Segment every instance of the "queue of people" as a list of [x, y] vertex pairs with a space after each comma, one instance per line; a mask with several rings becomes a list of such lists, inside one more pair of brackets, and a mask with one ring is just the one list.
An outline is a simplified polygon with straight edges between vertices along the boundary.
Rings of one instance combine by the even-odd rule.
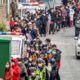
[[10, 23], [10, 30], [13, 31], [15, 31], [13, 30], [17, 27], [16, 26], [20, 28], [21, 29], [21, 33], [24, 35], [27, 35], [25, 34], [30, 33], [33, 38], [36, 36], [42, 36], [40, 37], [44, 36], [44, 37], [48, 34], [54, 34], [62, 29], [62, 30], [66, 30], [66, 28], [70, 28], [75, 26], [75, 21], [77, 17], [80, 12], [80, 9], [79, 4], [76, 4], [72, 2], [73, 3], [67, 3], [67, 4], [65, 7], [64, 5], [54, 8], [56, 9], [52, 8], [51, 9], [45, 8], [45, 10], [36, 10], [35, 14], [31, 13], [28, 11], [25, 13], [25, 18], [21, 20], [21, 18], [17, 16], [18, 17], [13, 18], [15, 17], [11, 18]]
[[18, 59], [11, 58], [11, 61], [6, 63], [5, 68], [4, 80], [60, 80], [59, 69], [60, 69], [61, 61], [61, 53], [62, 53], [57, 47], [55, 44], [51, 44], [51, 40], [47, 38], [45, 41], [45, 45], [40, 39], [41, 38], [36, 38], [35, 40], [31, 40], [30, 43], [28, 41], [26, 51], [22, 54], [21, 58], [16, 58]]
[[[52, 44], [50, 39], [46, 39], [44, 44], [39, 37], [46, 37], [47, 34], [54, 34], [62, 29], [63, 30], [65, 30], [67, 28], [71, 28], [75, 26], [75, 20], [76, 20], [79, 13], [80, 13], [80, 9], [79, 4], [75, 4], [74, 2], [70, 3], [66, 3], [68, 4], [65, 6], [63, 5], [59, 7], [48, 9], [49, 8], [45, 8], [45, 10], [39, 10], [34, 14], [30, 13], [29, 11], [25, 13], [26, 17], [25, 18], [21, 20], [21, 18], [17, 16], [15, 18], [13, 17], [11, 18], [10, 23], [10, 31], [11, 31], [13, 35], [24, 35], [26, 38], [26, 45], [27, 43], [26, 51], [20, 56], [22, 57], [17, 59], [11, 58], [11, 61], [6, 63], [5, 68], [4, 80], [60, 80], [59, 70], [61, 65], [61, 54], [62, 52], [57, 48], [56, 44]], [[76, 36], [77, 34], [77, 30], [75, 34]]]

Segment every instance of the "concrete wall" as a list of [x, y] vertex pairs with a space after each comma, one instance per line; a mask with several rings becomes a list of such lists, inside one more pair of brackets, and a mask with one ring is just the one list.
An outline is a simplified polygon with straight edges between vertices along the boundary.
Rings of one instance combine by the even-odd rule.
[[4, 20], [6, 17], [6, 0], [3, 0], [3, 5], [0, 5], [0, 22]]

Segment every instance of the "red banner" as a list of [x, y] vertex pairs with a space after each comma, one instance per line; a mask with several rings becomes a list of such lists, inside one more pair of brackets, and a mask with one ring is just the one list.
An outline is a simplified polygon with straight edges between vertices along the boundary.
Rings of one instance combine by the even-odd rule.
[[30, 0], [30, 2], [37, 2], [37, 0]]

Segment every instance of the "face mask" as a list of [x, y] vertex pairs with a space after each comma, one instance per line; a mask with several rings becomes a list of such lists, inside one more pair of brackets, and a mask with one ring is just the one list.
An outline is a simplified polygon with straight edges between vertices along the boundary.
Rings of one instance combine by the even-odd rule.
[[10, 64], [13, 66], [16, 64], [13, 62]]
[[49, 52], [50, 54], [52, 50], [50, 48]]
[[36, 51], [36, 53], [39, 53], [39, 51]]
[[29, 63], [29, 66], [31, 66], [31, 63]]
[[29, 62], [27, 61], [23, 62], [26, 64]]
[[20, 64], [23, 62], [18, 62]]
[[31, 76], [35, 76], [35, 72], [31, 73], [33, 75]]
[[36, 66], [36, 63], [32, 63], [33, 66]]
[[30, 48], [27, 48], [27, 50], [30, 50]]
[[30, 58], [29, 61], [32, 61], [32, 58]]
[[31, 51], [34, 52], [34, 50]]
[[39, 67], [42, 67], [42, 64], [38, 64]]
[[7, 63], [5, 67], [8, 68], [10, 67]]

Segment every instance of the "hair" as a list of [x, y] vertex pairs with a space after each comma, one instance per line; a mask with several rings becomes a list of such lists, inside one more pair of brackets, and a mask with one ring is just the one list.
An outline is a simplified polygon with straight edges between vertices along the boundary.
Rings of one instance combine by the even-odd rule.
[[47, 42], [51, 42], [51, 40], [47, 38], [46, 40]]
[[5, 72], [10, 70], [11, 65], [10, 62], [6, 62], [9, 63], [10, 67], [8, 68], [9, 69], [5, 68]]
[[53, 44], [52, 47], [57, 47], [56, 44]]

